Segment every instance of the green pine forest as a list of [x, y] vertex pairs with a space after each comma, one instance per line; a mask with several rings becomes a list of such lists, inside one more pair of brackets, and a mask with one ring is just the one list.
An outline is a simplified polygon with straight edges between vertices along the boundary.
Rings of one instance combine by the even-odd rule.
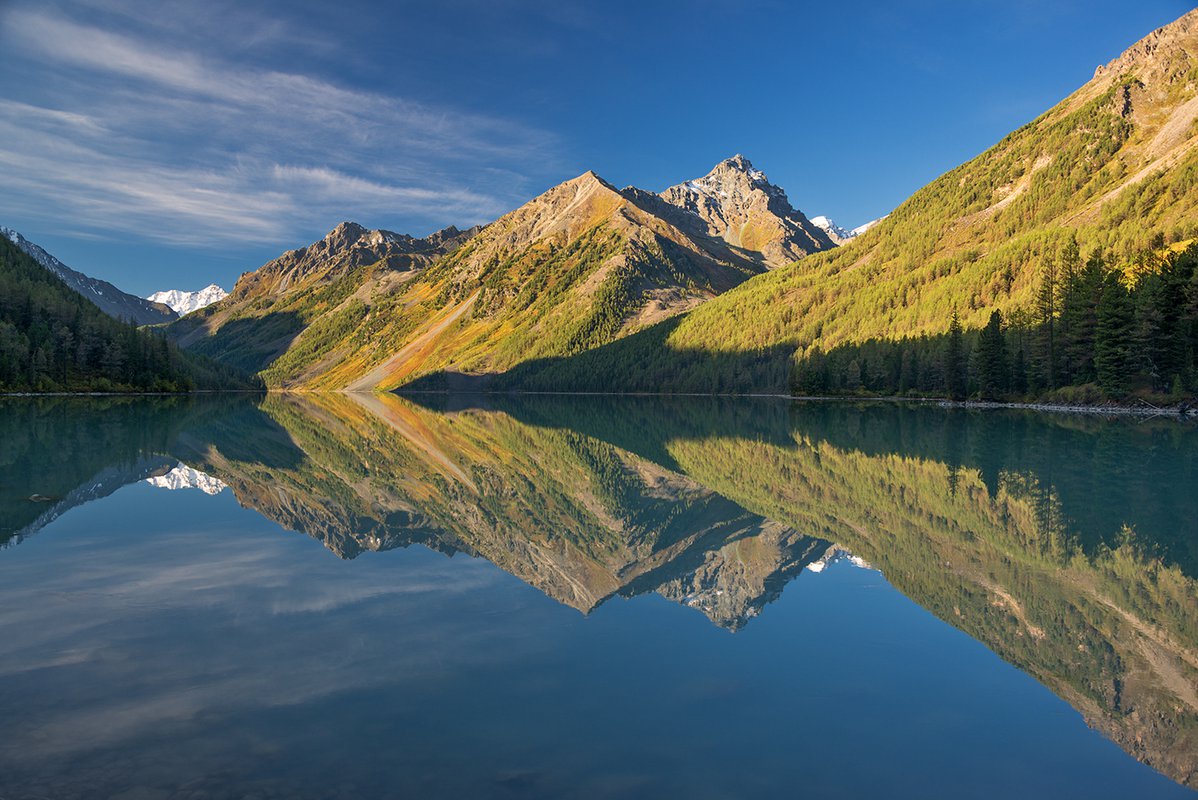
[[1125, 400], [1134, 395], [1163, 402], [1176, 402], [1198, 393], [1198, 269], [1198, 244], [1149, 253], [1134, 261], [1134, 271], [1109, 270], [1101, 250], [1082, 261], [1073, 239], [1059, 256], [1044, 262], [1033, 308], [1005, 316], [998, 310], [991, 311], [986, 327], [966, 333], [955, 310], [947, 334], [904, 338], [896, 341], [873, 339], [824, 351], [816, 346], [796, 366], [791, 389], [800, 395], [855, 395], [944, 396], [959, 400], [973, 397], [990, 401], [1039, 399], [1070, 403], [1094, 403], [1110, 399]]
[[1167, 78], [1139, 78], [1130, 72], [1100, 77], [984, 153], [928, 184], [865, 235], [841, 247], [756, 277], [690, 312], [573, 358], [529, 361], [496, 378], [494, 387], [513, 390], [901, 395], [1090, 403], [1176, 400], [1196, 393], [1194, 247], [1198, 234], [1198, 126], [1167, 125], [1198, 92], [1198, 61], [1185, 52], [1167, 63]]
[[0, 340], [0, 392], [182, 392], [200, 389], [241, 389], [254, 387], [257, 383], [234, 369], [181, 351], [159, 334], [113, 319], [73, 290], [6, 239], [0, 240]]

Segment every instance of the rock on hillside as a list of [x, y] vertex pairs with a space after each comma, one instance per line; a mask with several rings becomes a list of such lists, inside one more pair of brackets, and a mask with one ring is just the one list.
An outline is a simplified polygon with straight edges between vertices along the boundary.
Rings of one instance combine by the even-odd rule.
[[791, 206], [785, 191], [769, 182], [764, 173], [754, 168], [748, 159], [738, 154], [717, 164], [706, 176], [668, 188], [660, 194], [665, 201], [697, 216], [706, 223], [709, 232], [733, 246], [759, 253], [765, 264], [771, 268], [790, 263], [813, 253], [831, 249], [835, 244], [824, 231]]

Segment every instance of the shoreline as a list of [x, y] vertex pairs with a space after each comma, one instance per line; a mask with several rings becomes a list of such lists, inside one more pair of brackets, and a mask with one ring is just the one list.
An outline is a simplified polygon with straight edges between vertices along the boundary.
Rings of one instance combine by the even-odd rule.
[[432, 395], [457, 396], [526, 396], [653, 397], [662, 398], [681, 397], [764, 398], [806, 402], [844, 402], [895, 403], [984, 410], [1012, 409], [1064, 414], [1085, 414], [1101, 416], [1172, 417], [1182, 420], [1198, 417], [1198, 407], [1183, 404], [1157, 407], [1145, 402], [1137, 407], [1114, 404], [1087, 405], [1040, 402], [1011, 402], [968, 400], [957, 401], [935, 397], [801, 395], [765, 392], [729, 393], [681, 392], [509, 391], [483, 391], [391, 390], [384, 392], [367, 391], [287, 389], [267, 389], [215, 389], [186, 392], [0, 392], [0, 398], [91, 397], [180, 397], [240, 394], [394, 394], [402, 396]]
[[426, 395], [461, 396], [564, 396], [625, 397], [687, 397], [768, 398], [807, 402], [845, 402], [900, 403], [986, 410], [1008, 409], [1058, 413], [1148, 417], [1165, 416], [1183, 420], [1198, 417], [1198, 406], [1191, 407], [1183, 405], [1157, 407], [1147, 404], [1140, 406], [1125, 406], [1114, 404], [1092, 405], [1064, 404], [1040, 402], [1009, 402], [970, 400], [959, 401], [934, 397], [802, 395], [762, 392], [736, 393], [668, 392], [524, 391], [485, 391], [391, 390], [386, 393], [404, 396]]

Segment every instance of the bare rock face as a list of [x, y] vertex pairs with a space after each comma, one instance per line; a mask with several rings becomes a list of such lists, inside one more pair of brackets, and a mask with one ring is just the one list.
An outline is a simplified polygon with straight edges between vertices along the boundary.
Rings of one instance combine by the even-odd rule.
[[706, 176], [667, 189], [659, 195], [667, 203], [699, 218], [706, 226], [709, 234], [723, 240], [734, 247], [759, 254], [765, 265], [771, 268], [790, 263], [812, 253], [832, 249], [835, 245], [826, 232], [810, 222], [804, 214], [792, 207], [784, 191], [769, 182], [764, 173], [754, 168], [749, 160], [738, 154], [717, 164]]
[[1116, 76], [1132, 73], [1143, 82], [1153, 82], [1162, 78], [1183, 77], [1187, 71], [1182, 69], [1193, 61], [1193, 52], [1198, 51], [1198, 8], [1185, 14], [1173, 22], [1152, 32], [1107, 64], [1098, 66], [1093, 77]]
[[238, 281], [230, 297], [231, 302], [263, 294], [281, 295], [299, 283], [315, 277], [331, 282], [360, 267], [375, 265], [397, 272], [406, 272], [422, 269], [439, 256], [453, 249], [479, 230], [475, 227], [463, 232], [452, 226], [423, 238], [381, 230], [369, 230], [356, 223], [347, 221], [340, 224], [322, 239], [307, 246], [287, 252], [253, 272], [244, 274]]

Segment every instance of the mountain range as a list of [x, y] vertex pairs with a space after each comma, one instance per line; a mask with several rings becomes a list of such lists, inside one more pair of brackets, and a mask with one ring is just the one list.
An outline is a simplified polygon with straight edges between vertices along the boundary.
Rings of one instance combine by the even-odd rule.
[[[1134, 274], [1157, 269], [1152, 251], [1198, 239], [1198, 189], [1189, 177], [1198, 167], [1198, 15], [1198, 10], [1154, 33], [1099, 70], [1085, 86], [984, 153], [932, 182], [884, 218], [847, 232], [825, 217], [807, 218], [741, 154], [722, 161], [706, 175], [655, 193], [632, 187], [616, 188], [591, 171], [557, 186], [490, 224], [467, 232], [451, 228], [423, 240], [345, 222], [323, 239], [241, 276], [230, 296], [170, 325], [168, 334], [183, 346], [259, 374], [270, 387], [340, 390], [482, 388], [612, 391], [788, 392], [812, 352], [868, 341], [944, 336], [955, 313], [966, 330], [980, 330], [995, 311], [1012, 320], [1029, 319], [1047, 266], [1069, 249], [1104, 253], [1106, 268]], [[1007, 340], [1022, 342], [1045, 332], [1026, 323]], [[1168, 364], [1184, 385], [1191, 366]]]
[[167, 305], [152, 298], [143, 299], [122, 291], [109, 282], [91, 277], [68, 267], [55, 257], [14, 230], [0, 226], [0, 233], [35, 261], [62, 281], [69, 287], [112, 317], [145, 325], [165, 323], [178, 318], [178, 313]]
[[183, 316], [220, 300], [229, 294], [217, 284], [211, 284], [197, 291], [173, 290], [158, 291], [145, 299], [149, 301], [166, 305], [179, 315]]
[[806, 255], [835, 247], [826, 234], [790, 205], [787, 196], [739, 154], [718, 164], [708, 175], [655, 194], [632, 187], [619, 190], [591, 171], [553, 188], [487, 226], [462, 232], [451, 228], [422, 240], [344, 222], [321, 241], [287, 254], [240, 278], [229, 297], [171, 326], [169, 333], [183, 346], [261, 374], [271, 386], [361, 390], [393, 387], [429, 372], [481, 373], [501, 371], [528, 360], [566, 357], [605, 344], [658, 321], [678, 315], [751, 278]]

